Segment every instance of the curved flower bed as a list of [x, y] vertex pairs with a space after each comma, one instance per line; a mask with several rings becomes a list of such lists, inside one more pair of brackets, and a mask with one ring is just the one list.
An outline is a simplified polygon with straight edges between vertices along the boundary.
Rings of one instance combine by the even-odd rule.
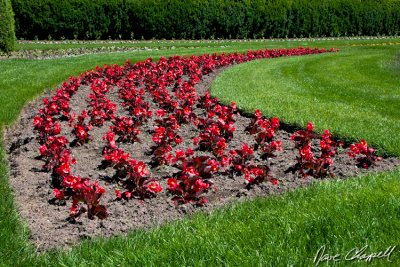
[[[71, 199], [70, 218], [74, 219], [86, 211], [89, 218], [97, 217], [103, 219], [107, 217], [107, 208], [100, 204], [100, 199], [105, 192], [103, 187], [87, 178], [82, 178], [71, 173], [71, 166], [77, 162], [71, 155], [68, 144], [83, 145], [91, 140], [90, 131], [95, 127], [102, 127], [105, 121], [111, 121], [113, 125], [103, 138], [106, 142], [103, 152], [105, 166], [115, 168], [115, 180], [125, 191], [115, 190], [117, 199], [129, 199], [134, 196], [141, 199], [154, 196], [163, 190], [157, 178], [151, 177], [146, 164], [131, 158], [129, 154], [117, 147], [117, 141], [127, 143], [139, 142], [140, 127], [153, 116], [150, 105], [145, 98], [145, 91], [150, 93], [154, 102], [158, 104], [159, 108], [154, 115], [158, 117], [152, 139], [156, 143], [152, 150], [155, 165], [175, 165], [180, 171], [168, 179], [168, 189], [173, 195], [172, 199], [184, 203], [194, 201], [198, 206], [208, 201], [203, 195], [209, 188], [211, 184], [209, 180], [214, 173], [221, 170], [243, 174], [248, 185], [257, 184], [267, 180], [277, 185], [278, 180], [269, 175], [268, 165], [252, 165], [248, 163], [253, 156], [254, 150], [260, 150], [262, 159], [273, 157], [275, 152], [281, 150], [281, 142], [274, 138], [280, 124], [279, 119], [263, 119], [260, 112], [256, 111], [254, 118], [248, 127], [249, 133], [257, 136], [254, 148], [250, 147], [245, 143], [241, 150], [224, 151], [235, 131], [235, 115], [237, 111], [235, 104], [230, 107], [221, 106], [207, 93], [201, 99], [193, 88], [203, 76], [225, 66], [262, 58], [311, 54], [328, 52], [325, 50], [297, 48], [299, 49], [288, 49], [249, 51], [245, 54], [211, 55], [163, 58], [155, 64], [151, 59], [133, 65], [128, 62], [124, 67], [115, 66], [100, 68], [64, 83], [50, 100], [46, 98], [43, 102], [44, 106], [33, 121], [40, 145], [40, 157], [46, 161], [42, 168], [51, 173], [55, 197], [59, 200]], [[298, 131], [292, 137], [299, 152], [298, 162], [294, 167], [304, 176], [311, 175], [318, 177], [328, 174], [337, 145], [331, 138], [329, 131], [324, 132], [321, 143], [322, 153], [315, 159], [311, 149], [311, 140], [316, 137], [312, 132], [313, 127], [310, 123], [306, 131]], [[183, 142], [177, 131], [181, 125], [190, 123], [202, 130], [200, 135], [194, 138], [194, 144], [201, 150], [212, 151], [213, 156], [194, 156], [194, 151], [191, 147], [185, 151], [181, 149], [172, 154], [172, 147]], [[90, 85], [90, 108], [79, 115], [70, 112], [69, 100], [82, 85]], [[131, 117], [115, 116], [116, 104], [107, 98], [107, 94], [115, 85], [118, 89], [118, 96], [122, 101], [122, 106], [129, 111]], [[61, 129], [58, 120], [67, 119], [75, 137], [71, 144], [65, 136], [60, 135]], [[192, 110], [197, 104], [207, 111], [207, 117], [197, 116]], [[363, 165], [367, 167], [376, 160], [373, 155]], [[173, 86], [173, 95], [165, 88]], [[354, 148], [352, 156], [356, 157], [357, 153]]]
[[[344, 144], [332, 138], [327, 129], [320, 137], [314, 133], [312, 123], [308, 124], [307, 129], [291, 133], [280, 130], [280, 121], [276, 118], [266, 119], [258, 109], [250, 119], [241, 115], [234, 103], [225, 107], [209, 95], [207, 85], [217, 73], [225, 67], [257, 59], [331, 52], [336, 50], [299, 48], [295, 49], [260, 50], [243, 53], [162, 58], [155, 63], [151, 58], [139, 63], [99, 67], [63, 83], [52, 96], [44, 98], [38, 113], [36, 104], [28, 111], [8, 148], [12, 158], [12, 175], [17, 178], [39, 176], [25, 181], [35, 192], [22, 190], [21, 179], [11, 179], [23, 203], [29, 200], [31, 207], [20, 208], [32, 227], [33, 238], [47, 248], [62, 243], [75, 242], [79, 238], [96, 235], [109, 235], [126, 231], [135, 226], [147, 226], [157, 222], [179, 218], [179, 214], [189, 213], [196, 206], [202, 206], [206, 209], [215, 204], [229, 201], [229, 196], [263, 195], [276, 191], [308, 183], [313, 179], [328, 176], [349, 176], [357, 174], [361, 168], [377, 167], [375, 163], [380, 160], [365, 141], [345, 147], [349, 155], [337, 151]], [[399, 163], [384, 159], [380, 165], [387, 169]], [[37, 136], [21, 135], [19, 131], [28, 131], [32, 126]], [[43, 220], [37, 225], [38, 220], [31, 210], [42, 214]], [[29, 171], [17, 166], [33, 166]], [[39, 237], [43, 232], [48, 232], [48, 237]], [[69, 215], [65, 213], [65, 205], [69, 206]], [[72, 224], [65, 224], [65, 216]], [[81, 214], [86, 214], [89, 220], [83, 218]], [[99, 223], [90, 226], [90, 221]], [[56, 229], [65, 229], [62, 234]]]
[[[310, 54], [327, 52], [323, 50], [299, 49], [289, 49], [250, 51], [246, 54], [237, 54], [203, 56], [161, 58], [159, 62], [153, 63], [151, 59], [133, 65], [129, 63], [122, 67], [118, 66], [99, 68], [78, 78], [72, 78], [61, 87], [52, 98], [43, 100], [44, 106], [33, 121], [40, 145], [40, 155], [45, 161], [43, 169], [51, 173], [53, 182], [55, 197], [60, 200], [73, 199], [69, 214], [73, 219], [87, 210], [89, 218], [96, 216], [103, 220], [107, 215], [106, 207], [100, 204], [100, 198], [106, 191], [96, 182], [91, 182], [89, 178], [82, 178], [71, 173], [70, 166], [76, 163], [67, 146], [69, 142], [65, 136], [59, 135], [61, 131], [59, 120], [63, 118], [68, 120], [75, 136], [74, 144], [81, 145], [90, 141], [91, 128], [103, 126], [106, 119], [114, 124], [103, 138], [108, 142], [103, 153], [106, 164], [116, 170], [117, 179], [126, 190], [123, 194], [116, 188], [117, 198], [131, 198], [132, 194], [140, 198], [153, 196], [162, 190], [157, 179], [150, 177], [146, 165], [142, 162], [133, 159], [121, 149], [117, 148], [115, 136], [119, 142], [132, 142], [139, 141], [140, 126], [154, 115], [149, 111], [150, 105], [144, 99], [145, 90], [151, 93], [154, 102], [158, 103], [160, 108], [155, 115], [159, 117], [154, 130], [153, 140], [155, 144], [153, 151], [155, 164], [177, 164], [181, 170], [180, 174], [168, 179], [169, 190], [182, 202], [195, 201], [199, 204], [206, 202], [205, 198], [200, 197], [209, 187], [211, 183], [203, 182], [221, 167], [235, 165], [236, 171], [245, 171], [247, 180], [254, 184], [255, 179], [249, 177], [251, 173], [263, 181], [267, 173], [264, 169], [252, 167], [250, 172], [245, 164], [245, 158], [253, 153], [251, 149], [246, 147], [244, 152], [232, 152], [230, 157], [225, 155], [224, 150], [235, 129], [234, 122], [235, 104], [230, 108], [219, 106], [208, 94], [200, 100], [193, 86], [198, 83], [202, 76], [222, 67], [261, 58]], [[192, 123], [202, 129], [200, 145], [206, 149], [212, 149], [215, 157], [193, 157], [194, 151], [190, 149], [177, 151], [175, 155], [171, 154], [172, 146], [181, 143], [183, 139], [176, 133], [182, 123]], [[89, 85], [92, 92], [89, 96], [91, 100], [89, 111], [83, 110], [79, 116], [70, 112], [69, 101], [81, 85]], [[116, 104], [106, 97], [113, 85], [119, 88], [118, 97], [123, 100], [122, 105], [129, 110], [132, 117], [115, 117]], [[198, 103], [209, 112], [208, 118], [200, 118], [193, 113], [193, 107]], [[172, 85], [176, 100], [172, 99], [171, 95], [165, 88]], [[270, 130], [271, 134], [280, 125], [278, 120]], [[85, 204], [87, 208], [81, 207], [80, 203]], [[185, 82], [182, 76], [187, 76]]]

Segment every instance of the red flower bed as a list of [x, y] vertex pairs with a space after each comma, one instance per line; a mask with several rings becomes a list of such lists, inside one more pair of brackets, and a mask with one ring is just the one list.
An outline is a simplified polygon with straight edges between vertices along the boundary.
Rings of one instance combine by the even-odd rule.
[[[212, 178], [216, 172], [225, 172], [229, 175], [243, 175], [247, 187], [266, 182], [276, 185], [280, 182], [270, 174], [269, 159], [282, 150], [281, 141], [275, 137], [281, 123], [278, 118], [267, 119], [262, 117], [261, 112], [257, 110], [246, 129], [247, 134], [254, 135], [255, 143], [252, 147], [244, 143], [241, 149], [227, 150], [227, 145], [235, 134], [235, 119], [238, 113], [235, 102], [229, 107], [221, 105], [206, 92], [204, 96], [199, 96], [194, 87], [202, 77], [223, 67], [258, 59], [285, 56], [304, 55], [338, 51], [332, 50], [301, 48], [249, 51], [245, 53], [203, 55], [199, 56], [162, 58], [156, 63], [150, 58], [145, 61], [134, 64], [128, 62], [122, 66], [106, 66], [83, 74], [64, 83], [52, 98], [43, 100], [43, 107], [33, 121], [40, 147], [40, 156], [45, 162], [43, 169], [51, 173], [53, 190], [55, 198], [61, 201], [71, 201], [70, 217], [73, 221], [86, 211], [90, 219], [96, 217], [103, 219], [108, 215], [106, 206], [99, 203], [104, 193], [108, 193], [99, 184], [86, 177], [73, 176], [70, 166], [76, 163], [68, 147], [81, 146], [91, 141], [91, 132], [94, 127], [101, 127], [108, 121], [113, 124], [103, 138], [105, 142], [103, 150], [103, 168], [114, 168], [115, 174], [111, 179], [115, 186], [116, 199], [146, 198], [154, 197], [163, 190], [160, 184], [161, 177], [152, 177], [147, 169], [157, 166], [167, 165], [175, 167], [178, 171], [170, 174], [167, 181], [171, 199], [179, 203], [191, 202], [201, 205], [207, 202], [206, 194], [212, 187]], [[306, 130], [297, 131], [291, 137], [299, 154], [293, 167], [302, 177], [309, 175], [316, 177], [331, 175], [332, 158], [337, 154], [336, 147], [341, 144], [332, 140], [328, 130], [321, 136], [320, 147], [322, 152], [318, 156], [312, 151], [311, 142], [318, 137], [313, 132], [313, 126], [310, 122]], [[152, 137], [154, 144], [151, 150], [152, 167], [124, 152], [117, 144], [140, 142], [141, 127], [155, 116]], [[355, 158], [362, 167], [367, 168], [380, 159], [373, 155], [373, 151], [363, 140], [360, 144], [351, 145], [349, 155]], [[68, 102], [81, 86], [90, 85], [89, 107], [78, 116], [72, 112]], [[176, 149], [184, 140], [179, 134], [179, 128], [189, 124], [197, 127], [201, 133], [193, 138], [193, 148]], [[116, 116], [117, 104], [106, 97], [110, 90], [117, 90], [121, 108], [128, 112], [130, 116]], [[67, 119], [75, 140], [69, 140], [61, 134], [60, 121]], [[255, 165], [252, 161], [257, 151], [264, 163]], [[205, 111], [205, 116], [200, 115], [194, 111], [197, 106]], [[206, 155], [194, 155], [194, 150], [209, 153]], [[151, 105], [157, 105], [157, 112], [152, 112]], [[145, 97], [151, 95], [153, 104]]]

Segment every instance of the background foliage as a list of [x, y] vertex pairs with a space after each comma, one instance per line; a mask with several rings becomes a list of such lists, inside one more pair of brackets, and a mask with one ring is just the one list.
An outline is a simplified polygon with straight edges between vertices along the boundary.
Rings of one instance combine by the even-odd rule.
[[14, 16], [10, 0], [0, 0], [0, 51], [9, 52], [14, 50], [15, 48], [15, 42], [16, 36], [15, 38], [14, 21]]
[[398, 35], [400, 27], [400, 0], [215, 0], [211, 1], [197, 0], [182, 1], [178, 0], [69, 0], [65, 1], [51, 0], [12, 0], [15, 16], [17, 37], [27, 39], [109, 39], [149, 39], [153, 38], [160, 39], [164, 38], [169, 39], [258, 38], [309, 37], [367, 35], [373, 36], [380, 35]]

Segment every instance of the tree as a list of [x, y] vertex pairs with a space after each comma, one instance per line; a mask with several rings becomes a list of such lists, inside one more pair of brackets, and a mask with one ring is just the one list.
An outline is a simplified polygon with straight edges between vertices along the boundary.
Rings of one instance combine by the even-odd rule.
[[9, 0], [0, 0], [0, 50], [9, 53], [9, 52], [14, 50], [15, 48], [15, 42], [16, 40], [14, 24], [14, 14], [12, 8], [11, 1]]

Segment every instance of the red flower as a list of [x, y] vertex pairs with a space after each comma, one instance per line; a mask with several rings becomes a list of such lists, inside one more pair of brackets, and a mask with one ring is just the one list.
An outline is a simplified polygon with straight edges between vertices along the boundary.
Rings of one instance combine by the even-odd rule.
[[277, 118], [271, 118], [271, 120], [270, 120], [272, 128], [277, 129], [280, 127], [280, 120]]
[[238, 164], [235, 164], [234, 167], [235, 171], [236, 171], [240, 172], [243, 168], [242, 165]]
[[78, 175], [77, 177], [70, 175], [66, 176], [63, 180], [63, 183], [61, 184], [65, 187], [69, 187], [72, 188], [76, 185], [80, 183], [81, 179]]
[[57, 168], [56, 169], [57, 174], [62, 175], [60, 176], [65, 176], [69, 174], [70, 172], [70, 165], [68, 163], [64, 163]]
[[262, 117], [262, 113], [258, 108], [255, 112], [255, 114], [254, 114], [256, 118], [260, 119]]
[[197, 205], [201, 206], [208, 203], [208, 200], [205, 198], [203, 198], [197, 202]]
[[167, 130], [163, 127], [157, 127], [156, 125], [155, 130], [155, 132], [152, 138], [152, 140], [158, 144], [162, 142], [165, 137], [166, 131]]
[[308, 122], [307, 126], [307, 130], [308, 132], [312, 132], [314, 130], [314, 126], [312, 122]]
[[179, 159], [181, 159], [185, 157], [185, 153], [182, 149], [178, 149], [176, 152], [176, 157], [177, 161]]
[[40, 149], [40, 153], [43, 157], [44, 156], [46, 155], [47, 147], [46, 145], [42, 145], [41, 147], [40, 145], [39, 151]]
[[167, 181], [169, 187], [168, 189], [172, 191], [173, 191], [179, 186], [177, 180], [173, 178], [169, 178]]
[[216, 143], [216, 147], [220, 150], [224, 150], [226, 147], [226, 140], [224, 138], [220, 138], [218, 142]]
[[192, 177], [194, 176], [198, 176], [199, 174], [194, 167], [190, 166], [190, 167], [185, 168], [185, 172], [190, 176]]
[[176, 138], [175, 136], [175, 143], [178, 144], [182, 143], [183, 139], [181, 137], [177, 136]]
[[156, 115], [160, 117], [166, 116], [165, 115], [165, 110], [161, 109], [160, 109], [156, 111]]
[[78, 210], [78, 205], [76, 204], [72, 206], [71, 205], [70, 212], [70, 216], [73, 217], [78, 213], [79, 209]]
[[349, 157], [354, 158], [356, 158], [358, 165], [364, 168], [368, 168], [376, 162], [382, 160], [382, 158], [375, 155], [374, 154], [374, 149], [368, 146], [367, 142], [365, 140], [361, 140], [359, 143], [353, 144], [350, 145], [350, 151], [346, 153], [348, 153]]
[[154, 193], [158, 193], [162, 191], [162, 187], [160, 185], [158, 181], [153, 181], [155, 182], [151, 182], [148, 186], [149, 187], [147, 187], [149, 191]]
[[53, 131], [53, 135], [58, 135], [61, 131], [61, 129], [60, 124], [56, 123], [54, 125]]
[[220, 163], [222, 167], [229, 166], [227, 165], [231, 164], [232, 160], [230, 157], [226, 156], [222, 156], [220, 160]]
[[122, 197], [122, 195], [120, 191], [121, 190], [115, 189], [115, 192], [117, 199], [121, 199]]
[[253, 155], [253, 149], [246, 143], [244, 143], [242, 147], [243, 156], [244, 155]]
[[313, 153], [311, 149], [311, 146], [309, 145], [303, 148], [299, 149], [299, 152], [302, 158], [307, 161], [313, 161], [314, 158]]
[[146, 169], [146, 165], [142, 162], [134, 162], [133, 165], [134, 165], [133, 168], [134, 172], [140, 177], [145, 177], [149, 175], [151, 173]]
[[270, 179], [270, 182], [274, 185], [279, 185], [279, 180], [272, 178], [274, 179]]
[[35, 127], [35, 128], [40, 126], [42, 124], [43, 120], [40, 116], [36, 116], [33, 121], [33, 123]]
[[103, 194], [105, 193], [105, 189], [103, 187], [99, 185], [97, 181], [93, 183], [93, 187], [95, 188], [95, 193], [98, 194]]
[[212, 172], [217, 172], [219, 167], [219, 165], [217, 161], [213, 159], [209, 159], [211, 160], [208, 160], [207, 165], [210, 166]]
[[255, 183], [255, 178], [250, 176], [250, 174], [248, 173], [243, 174], [245, 175], [246, 184], [247, 183], [251, 184]]
[[236, 103], [232, 101], [231, 104], [231, 108], [234, 110], [238, 109], [237, 108]]
[[197, 179], [194, 186], [193, 190], [196, 192], [200, 192], [201, 190], [205, 190], [209, 188], [209, 184], [208, 183], [204, 183], [202, 179]]
[[194, 145], [198, 145], [199, 143], [199, 139], [195, 137], [194, 139], [193, 137], [193, 143]]
[[194, 155], [194, 153], [193, 149], [189, 148], [186, 150], [186, 151], [185, 155], [188, 156]]
[[102, 138], [105, 139], [110, 142], [113, 140], [114, 140], [115, 136], [114, 132], [110, 131], [105, 134], [107, 135]]
[[59, 189], [54, 189], [53, 192], [53, 194], [56, 196], [54, 197], [60, 200], [64, 200], [65, 198], [64, 191], [60, 191]]
[[81, 139], [85, 139], [87, 133], [84, 127], [82, 126], [77, 126], [75, 130], [75, 131], [77, 138], [81, 140]]

